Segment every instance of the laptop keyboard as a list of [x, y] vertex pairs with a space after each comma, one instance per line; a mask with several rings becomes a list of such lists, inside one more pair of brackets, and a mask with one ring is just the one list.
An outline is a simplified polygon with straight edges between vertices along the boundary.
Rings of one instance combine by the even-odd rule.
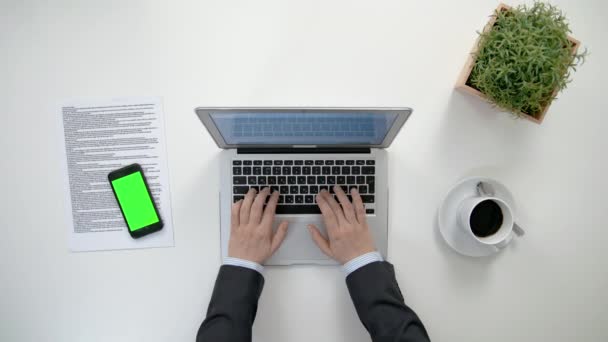
[[[316, 196], [321, 190], [325, 189], [335, 196], [333, 187], [339, 184], [347, 195], [352, 188], [357, 188], [366, 207], [366, 214], [374, 214], [374, 209], [369, 207], [375, 203], [375, 160], [367, 159], [304, 160], [248, 160], [232, 160], [233, 203], [243, 198], [250, 188], [259, 190], [269, 186], [273, 192], [278, 190], [280, 194], [276, 210], [276, 214], [320, 214], [320, 210], [316, 203]], [[353, 198], [348, 195], [349, 201]]]

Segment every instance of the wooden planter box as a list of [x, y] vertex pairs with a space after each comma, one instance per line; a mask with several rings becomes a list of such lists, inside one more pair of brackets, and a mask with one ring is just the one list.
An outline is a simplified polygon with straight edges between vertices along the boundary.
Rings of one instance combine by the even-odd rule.
[[[489, 102], [492, 102], [485, 95], [475, 88], [471, 87], [467, 83], [475, 63], [474, 57], [477, 51], [480, 37], [478, 37], [461, 73], [456, 84], [456, 89], [479, 97]], [[548, 103], [542, 111], [537, 116], [533, 116], [525, 113], [521, 113], [523, 117], [535, 123], [540, 124], [543, 120], [546, 113], [551, 103]], [[483, 30], [484, 33], [490, 31], [495, 24], [497, 18], [494, 14], [485, 26]], [[580, 42], [571, 36], [567, 38], [573, 43], [572, 54], [574, 55], [580, 46]], [[508, 11], [511, 7], [502, 3], [498, 6], [496, 11]], [[558, 89], [555, 89], [553, 96], [557, 95]]]

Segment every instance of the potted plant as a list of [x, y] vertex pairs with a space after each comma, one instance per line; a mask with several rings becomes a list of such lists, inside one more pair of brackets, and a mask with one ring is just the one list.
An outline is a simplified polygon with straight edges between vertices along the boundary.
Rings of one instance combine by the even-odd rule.
[[570, 79], [570, 72], [576, 70], [576, 66], [583, 62], [586, 52], [578, 53], [580, 42], [569, 35], [570, 31], [568, 24], [562, 12], [554, 6], [536, 1], [532, 6], [528, 7], [524, 5], [513, 8], [501, 3], [479, 36], [457, 83], [457, 88], [463, 91], [485, 99], [496, 106], [517, 116], [540, 124], [553, 100], [559, 91], [565, 88]]

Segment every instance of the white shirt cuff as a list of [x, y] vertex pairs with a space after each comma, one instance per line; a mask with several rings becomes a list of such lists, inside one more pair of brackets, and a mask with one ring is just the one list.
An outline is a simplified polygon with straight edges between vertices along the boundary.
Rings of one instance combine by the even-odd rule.
[[375, 251], [364, 254], [349, 261], [342, 266], [343, 271], [346, 276], [360, 268], [373, 262], [379, 262], [383, 261], [382, 255], [379, 252]]
[[263, 266], [255, 262], [247, 260], [237, 258], [229, 257], [225, 257], [223, 261], [223, 265], [228, 265], [247, 268], [256, 271], [261, 274], [263, 274], [264, 268]]

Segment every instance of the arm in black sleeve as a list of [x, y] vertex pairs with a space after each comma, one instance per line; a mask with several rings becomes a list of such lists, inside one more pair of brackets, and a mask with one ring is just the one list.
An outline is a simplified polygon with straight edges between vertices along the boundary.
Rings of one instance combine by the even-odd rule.
[[413, 310], [406, 306], [395, 277], [393, 266], [387, 262], [374, 262], [360, 268], [348, 275], [346, 282], [353, 302], [359, 317], [374, 342], [382, 342], [386, 341], [397, 342], [408, 342], [431, 341], [422, 323]]
[[207, 312], [207, 316], [199, 328], [196, 340], [198, 342], [221, 342], [225, 341], [234, 342], [251, 342], [252, 327], [257, 311], [257, 304], [264, 285], [264, 278], [260, 273], [243, 267], [223, 265], [219, 271]]

